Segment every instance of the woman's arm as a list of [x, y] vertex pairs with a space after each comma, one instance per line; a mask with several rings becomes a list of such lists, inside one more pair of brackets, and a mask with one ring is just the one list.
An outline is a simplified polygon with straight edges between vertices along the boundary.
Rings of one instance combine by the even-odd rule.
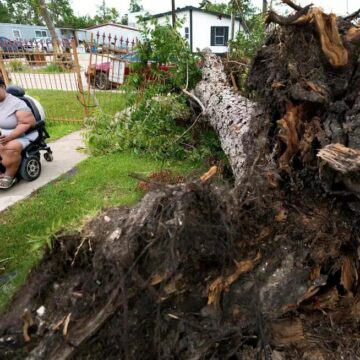
[[18, 119], [18, 124], [14, 130], [6, 136], [0, 136], [0, 144], [5, 144], [15, 139], [24, 134], [29, 130], [35, 125], [36, 121], [33, 115], [30, 111], [17, 111], [16, 113], [17, 121]]

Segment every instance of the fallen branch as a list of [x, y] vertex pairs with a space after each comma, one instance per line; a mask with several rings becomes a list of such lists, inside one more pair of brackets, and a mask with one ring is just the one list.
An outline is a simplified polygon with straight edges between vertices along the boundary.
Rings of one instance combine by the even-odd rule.
[[300, 6], [294, 3], [290, 0], [282, 0], [283, 3], [287, 5], [293, 9], [297, 11], [301, 11], [303, 8]]
[[182, 89], [183, 93], [184, 93], [192, 99], [199, 105], [201, 109], [203, 114], [205, 114], [206, 110], [205, 106], [203, 104], [199, 98], [197, 96], [185, 89]]
[[360, 9], [358, 9], [358, 10], [351, 14], [345, 17], [344, 16], [344, 20], [349, 21], [351, 21], [359, 17], [360, 17]]

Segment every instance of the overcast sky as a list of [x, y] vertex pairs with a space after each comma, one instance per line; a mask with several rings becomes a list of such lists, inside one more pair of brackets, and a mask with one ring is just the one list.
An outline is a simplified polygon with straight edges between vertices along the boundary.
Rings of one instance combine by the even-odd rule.
[[[331, 11], [340, 14], [346, 14], [347, 12], [351, 13], [360, 8], [360, 4], [359, 0], [296, 0], [302, 5], [306, 5], [313, 2], [315, 6], [323, 7], [325, 11], [329, 12]], [[74, 9], [76, 15], [87, 15], [85, 14], [94, 15], [96, 12], [97, 6], [101, 4], [103, 0], [70, 0]], [[171, 10], [171, 0], [141, 0], [144, 9], [152, 13], [156, 13]], [[127, 13], [129, 6], [130, 0], [105, 0], [108, 7], [114, 7], [119, 11], [121, 15]], [[198, 6], [200, 0], [175, 0], [176, 4], [176, 7], [182, 7], [188, 5]], [[262, 0], [252, 0], [253, 4], [260, 8], [262, 5]], [[224, 2], [228, 0], [217, 0], [214, 2]], [[278, 0], [273, 0], [275, 4]], [[271, 0], [267, 1], [270, 3]]]

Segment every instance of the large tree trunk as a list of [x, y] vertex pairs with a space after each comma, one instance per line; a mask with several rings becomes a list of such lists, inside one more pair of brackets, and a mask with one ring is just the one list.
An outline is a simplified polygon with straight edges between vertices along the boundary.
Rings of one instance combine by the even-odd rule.
[[264, 137], [269, 124], [269, 118], [263, 108], [256, 103], [235, 93], [228, 83], [223, 64], [220, 58], [208, 51], [204, 52], [204, 64], [202, 70], [203, 80], [196, 86], [195, 93], [205, 107], [205, 115], [209, 123], [217, 133], [221, 142], [221, 146], [228, 158], [235, 177], [238, 183], [242, 182], [253, 162], [255, 161], [260, 149], [266, 145], [266, 140]]
[[39, 1], [39, 5], [41, 12], [42, 15], [48, 29], [49, 29], [52, 41], [54, 52], [56, 54], [60, 52], [59, 41], [55, 28], [55, 27], [51, 18], [45, 2], [45, 0], [37, 0]]

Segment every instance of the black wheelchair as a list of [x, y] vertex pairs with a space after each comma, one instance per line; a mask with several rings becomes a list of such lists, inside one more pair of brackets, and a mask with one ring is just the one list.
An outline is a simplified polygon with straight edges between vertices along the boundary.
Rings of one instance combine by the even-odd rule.
[[[45, 150], [44, 157], [45, 160], [51, 162], [53, 159], [53, 154], [51, 149], [44, 141], [50, 137], [45, 126], [45, 118], [43, 109], [39, 109], [41, 106], [37, 101], [26, 95], [24, 89], [18, 86], [7, 86], [6, 92], [17, 97], [26, 103], [27, 106], [31, 109], [36, 121], [35, 125], [29, 132], [37, 131], [38, 135], [37, 139], [31, 142], [22, 152], [22, 158], [17, 175], [17, 180], [23, 179], [27, 181], [34, 181], [40, 176], [41, 172], [40, 152]], [[0, 172], [4, 172], [6, 170], [0, 162]]]

